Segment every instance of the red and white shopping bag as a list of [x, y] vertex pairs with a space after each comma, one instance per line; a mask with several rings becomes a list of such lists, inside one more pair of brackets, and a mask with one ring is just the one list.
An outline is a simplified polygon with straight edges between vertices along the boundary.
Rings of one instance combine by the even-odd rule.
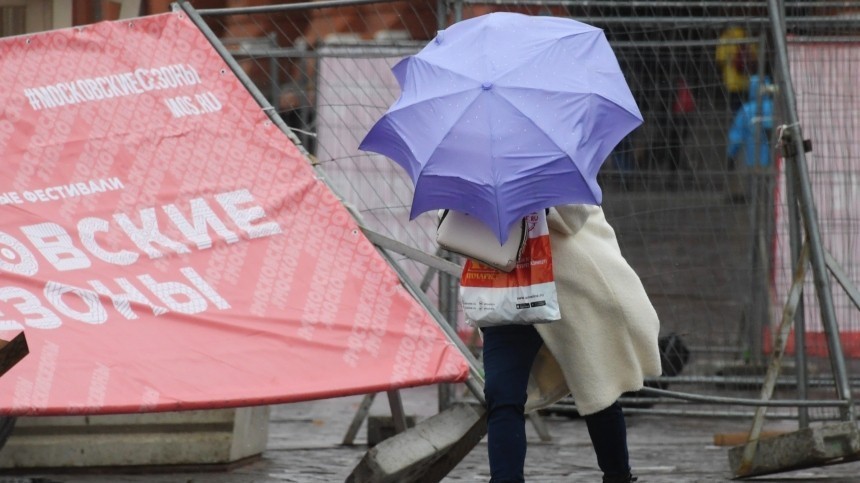
[[553, 272], [550, 241], [545, 212], [541, 211], [527, 216], [528, 240], [516, 267], [513, 271], [506, 273], [467, 258], [461, 277], [460, 290], [461, 300], [467, 321], [479, 327], [506, 325], [524, 325], [549, 322], [560, 319], [560, 314]]

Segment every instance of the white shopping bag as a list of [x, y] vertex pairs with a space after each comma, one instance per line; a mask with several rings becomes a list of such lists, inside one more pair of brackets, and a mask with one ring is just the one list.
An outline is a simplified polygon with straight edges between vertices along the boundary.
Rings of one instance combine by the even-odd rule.
[[467, 321], [479, 327], [505, 325], [545, 323], [560, 319], [560, 314], [553, 272], [551, 251], [548, 228], [544, 210], [527, 216], [528, 240], [515, 269], [506, 273], [470, 259], [467, 260], [461, 276], [460, 291], [461, 300]]

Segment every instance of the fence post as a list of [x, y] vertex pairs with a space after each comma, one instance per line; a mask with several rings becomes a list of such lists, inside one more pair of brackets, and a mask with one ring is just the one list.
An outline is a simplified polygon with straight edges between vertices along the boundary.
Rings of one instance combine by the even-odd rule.
[[[788, 210], [790, 252], [792, 273], [796, 272], [800, 253], [800, 248], [802, 243], [801, 222], [800, 215], [797, 204], [797, 189], [795, 181], [797, 179], [795, 174], [796, 166], [784, 158], [785, 168], [785, 190]], [[804, 298], [800, 297], [795, 314], [794, 324], [795, 336], [795, 363], [798, 399], [806, 400], [808, 396], [808, 380], [806, 360]], [[809, 426], [809, 413], [807, 408], [800, 406], [798, 416], [799, 428], [805, 428]]]
[[[793, 143], [794, 159], [786, 158], [787, 163], [793, 161], [796, 165], [794, 170], [807, 240], [809, 246], [815, 286], [828, 345], [838, 398], [851, 402], [851, 389], [848, 381], [845, 361], [837, 325], [830, 284], [809, 175], [804, 146], [796, 106], [796, 100], [788, 64], [788, 56], [783, 23], [784, 11], [779, 9], [779, 0], [769, 0], [769, 14], [774, 35], [774, 43], [778, 69], [785, 85], [782, 93], [785, 100], [790, 132]], [[848, 404], [841, 411], [843, 419], [851, 421], [855, 420], [855, 410], [852, 404]]]
[[[453, 330], [455, 334], [457, 333], [458, 313], [457, 309], [458, 301], [457, 279], [451, 274], [439, 271], [438, 276], [439, 308], [442, 315]], [[441, 412], [450, 407], [453, 397], [453, 385], [449, 384], [439, 384], [439, 411]], [[457, 256], [448, 252], [443, 250], [443, 258], [456, 263]]]

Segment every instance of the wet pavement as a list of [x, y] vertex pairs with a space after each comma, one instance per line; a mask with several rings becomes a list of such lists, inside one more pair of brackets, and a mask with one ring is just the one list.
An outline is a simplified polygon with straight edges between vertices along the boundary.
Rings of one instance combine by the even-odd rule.
[[[342, 398], [273, 406], [270, 424], [268, 449], [258, 459], [229, 471], [177, 472], [167, 468], [157, 473], [126, 474], [120, 473], [88, 474], [39, 474], [0, 477], [0, 483], [260, 483], [293, 482], [298, 483], [343, 482], [366, 452], [366, 425], [362, 426], [352, 446], [341, 444], [362, 398], [354, 396]], [[627, 416], [631, 462], [640, 483], [721, 482], [731, 480], [726, 447], [714, 446], [714, 434], [749, 430], [751, 419], [701, 418], [637, 414]], [[544, 417], [552, 437], [552, 442], [541, 442], [530, 423], [527, 428], [529, 444], [525, 479], [530, 482], [600, 482], [600, 476], [583, 419], [555, 415]], [[755, 478], [747, 481], [844, 483], [860, 481], [860, 461]], [[444, 483], [489, 481], [485, 439], [444, 479]], [[402, 390], [405, 412], [422, 420], [438, 411], [437, 387], [432, 386]], [[371, 407], [370, 415], [389, 415], [388, 399], [380, 394]], [[765, 430], [793, 430], [795, 422], [768, 422]]]

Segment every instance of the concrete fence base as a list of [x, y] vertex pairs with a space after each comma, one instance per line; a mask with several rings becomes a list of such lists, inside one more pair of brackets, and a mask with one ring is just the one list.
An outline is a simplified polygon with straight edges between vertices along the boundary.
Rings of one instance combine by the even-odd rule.
[[743, 461], [745, 444], [729, 449], [729, 463], [734, 477], [744, 477], [771, 474], [800, 469], [824, 466], [836, 463], [845, 463], [860, 460], [860, 433], [856, 422], [833, 423], [818, 427], [810, 427], [759, 441], [756, 452], [752, 461]]
[[269, 406], [242, 408], [125, 415], [40, 417], [18, 417], [13, 433], [0, 452], [0, 469], [72, 468], [183, 465], [226, 465], [263, 453], [268, 439]]

